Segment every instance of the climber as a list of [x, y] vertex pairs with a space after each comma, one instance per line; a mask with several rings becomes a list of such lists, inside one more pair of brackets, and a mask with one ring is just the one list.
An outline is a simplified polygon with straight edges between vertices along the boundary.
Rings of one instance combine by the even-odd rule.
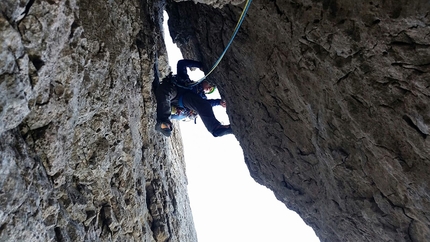
[[[196, 119], [198, 115], [196, 111], [183, 107], [179, 107], [176, 105], [172, 104], [171, 107], [171, 114], [170, 119], [187, 121], [192, 120], [196, 120]], [[154, 62], [154, 79], [152, 85], [152, 92], [156, 93], [156, 89], [159, 87], [160, 83], [158, 69], [158, 62]]]
[[[171, 104], [171, 114], [170, 119], [186, 121], [194, 120], [196, 122], [197, 116], [198, 118], [198, 113], [194, 110], [184, 107], [180, 107], [174, 104]], [[210, 94], [214, 92], [216, 88], [205, 81], [203, 81], [202, 85], [196, 85], [196, 87], [192, 88], [190, 89], [204, 98], [202, 99], [207, 99], [206, 94]], [[219, 105], [225, 108], [226, 104], [225, 100], [219, 99], [209, 99], [208, 101], [210, 102], [212, 107]], [[207, 86], [206, 91], [204, 90], [203, 86]]]
[[215, 88], [209, 82], [204, 81], [190, 88], [186, 86], [193, 82], [191, 81], [187, 73], [187, 67], [191, 69], [196, 68], [203, 69], [201, 62], [183, 59], [178, 61], [177, 66], [177, 75], [170, 75], [159, 84], [155, 90], [155, 94], [157, 102], [157, 121], [155, 129], [166, 136], [170, 136], [173, 129], [173, 126], [169, 118], [171, 115], [171, 106], [184, 107], [195, 111], [201, 118], [208, 131], [215, 137], [222, 136], [228, 134], [233, 134], [230, 125], [222, 125], [216, 118], [211, 107], [218, 105], [226, 107], [225, 101], [218, 99], [207, 99], [206, 94], [213, 92]]

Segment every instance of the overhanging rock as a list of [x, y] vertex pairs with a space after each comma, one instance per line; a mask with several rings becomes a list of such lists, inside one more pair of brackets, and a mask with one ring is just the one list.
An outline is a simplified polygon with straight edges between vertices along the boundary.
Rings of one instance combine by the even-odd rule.
[[[429, 170], [430, 158], [430, 88], [430, 3], [426, 1], [287, 1], [260, 0], [253, 3], [235, 41], [218, 67], [208, 79], [216, 83], [228, 102], [228, 112], [234, 131], [243, 149], [248, 167], [255, 180], [273, 190], [279, 200], [295, 211], [311, 226], [322, 241], [430, 241], [430, 200], [428, 194], [430, 190]], [[216, 7], [190, 2], [169, 2], [167, 8], [170, 17], [169, 24], [173, 39], [180, 47], [186, 57], [203, 61], [208, 71], [227, 44], [241, 12], [241, 6], [228, 5]]]

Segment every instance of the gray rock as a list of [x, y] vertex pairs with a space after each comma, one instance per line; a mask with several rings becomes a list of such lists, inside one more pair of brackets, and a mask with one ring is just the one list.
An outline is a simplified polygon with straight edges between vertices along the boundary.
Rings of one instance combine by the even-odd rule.
[[181, 139], [177, 130], [171, 139], [166, 139], [154, 131], [154, 119], [155, 105], [151, 89], [154, 62], [158, 62], [162, 74], [168, 71], [164, 42], [160, 37], [162, 20], [162, 2], [149, 3], [104, 1], [6, 1], [0, 3], [1, 14], [0, 21], [0, 156], [1, 160], [0, 197], [0, 241], [197, 241], [187, 194], [187, 184]]
[[[430, 159], [429, 128], [430, 122], [430, 40], [429, 1], [367, 1], [273, 1], [263, 0], [253, 2], [242, 26], [230, 49], [220, 64], [208, 78], [217, 84], [228, 105], [227, 111], [235, 134], [243, 148], [246, 162], [253, 178], [274, 191], [277, 198], [299, 214], [315, 231], [321, 241], [430, 241], [430, 200], [428, 196], [430, 189], [428, 174]], [[167, 7], [170, 18], [169, 24], [173, 38], [187, 57], [203, 61], [208, 72], [226, 46], [244, 6], [225, 5], [221, 8], [187, 2], [169, 3]]]
[[[428, 173], [430, 160], [429, 136], [429, 3], [424, 1], [370, 2], [342, 1], [263, 1], [254, 1], [230, 50], [210, 77], [228, 101], [228, 111], [235, 134], [244, 150], [245, 160], [254, 179], [274, 191], [278, 199], [294, 210], [311, 226], [322, 241], [430, 241], [429, 214], [430, 209]], [[153, 66], [157, 61], [162, 75], [169, 72], [161, 31], [163, 2], [67, 1], [7, 1], [0, 2], [0, 141], [0, 241], [196, 241], [186, 187], [185, 167], [179, 133], [175, 130], [173, 138], [167, 139], [154, 131], [155, 104], [151, 89]], [[172, 36], [187, 57], [203, 61], [208, 71], [227, 44], [241, 12], [241, 5], [235, 1], [198, 1], [209, 5], [194, 2], [168, 3]]]

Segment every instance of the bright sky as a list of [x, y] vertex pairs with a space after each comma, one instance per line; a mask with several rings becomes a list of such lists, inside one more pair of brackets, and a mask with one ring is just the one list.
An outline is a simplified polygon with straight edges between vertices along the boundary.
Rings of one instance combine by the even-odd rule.
[[[285, 205], [276, 199], [272, 191], [254, 181], [251, 177], [244, 161], [243, 152], [234, 135], [228, 135], [216, 138], [209, 133], [204, 126], [201, 119], [197, 119], [197, 123], [180, 121], [180, 127], [183, 140], [188, 182], [188, 190], [194, 222], [199, 242], [280, 242], [320, 242], [313, 230], [293, 211], [287, 209]], [[176, 62], [183, 57], [169, 35], [165, 37], [172, 72], [176, 73]], [[224, 108], [219, 106], [214, 108], [215, 116], [224, 124], [230, 124]], [[201, 71], [189, 72], [191, 78], [196, 80], [203, 75]], [[165, 11], [164, 18], [164, 29], [166, 35], [168, 31], [167, 21], [168, 17]], [[219, 92], [207, 96], [210, 99], [219, 98]]]

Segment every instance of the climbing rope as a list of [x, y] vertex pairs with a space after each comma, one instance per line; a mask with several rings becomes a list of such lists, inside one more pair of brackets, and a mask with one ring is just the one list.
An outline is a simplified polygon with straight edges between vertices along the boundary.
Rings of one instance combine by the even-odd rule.
[[212, 68], [204, 77], [197, 81], [195, 85], [201, 82], [209, 76], [215, 69], [221, 61], [228, 49], [231, 45], [245, 17], [250, 5], [252, 1], [253, 0], [247, 0], [246, 4], [244, 8], [237, 24], [234, 31], [232, 36], [229, 42], [223, 52], [215, 63]]
[[189, 89], [197, 85], [207, 78], [215, 69], [219, 64], [224, 56], [231, 45], [245, 17], [250, 5], [252, 1], [253, 0], [247, 0], [246, 4], [238, 21], [236, 25], [235, 29], [229, 42], [223, 52], [215, 63], [210, 71], [203, 77], [197, 81], [193, 83], [186, 86], [183, 86], [177, 83], [174, 83], [178, 86]]

